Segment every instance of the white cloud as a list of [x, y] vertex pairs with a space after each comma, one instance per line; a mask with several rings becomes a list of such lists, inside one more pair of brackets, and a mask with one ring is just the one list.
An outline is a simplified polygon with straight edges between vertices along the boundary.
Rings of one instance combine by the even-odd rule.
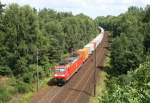
[[150, 4], [150, 0], [140, 0], [142, 1], [144, 5]]
[[117, 15], [121, 13], [126, 11], [128, 7], [133, 5], [134, 6], [138, 6], [143, 7], [148, 4], [150, 4], [150, 0], [1, 0], [3, 4], [4, 3], [8, 4], [14, 2], [15, 2], [21, 5], [28, 4], [38, 9], [40, 8], [40, 9], [45, 7], [47, 8], [51, 8], [60, 11], [72, 11], [74, 14], [81, 13], [81, 12], [92, 17], [100, 16], [104, 15]]

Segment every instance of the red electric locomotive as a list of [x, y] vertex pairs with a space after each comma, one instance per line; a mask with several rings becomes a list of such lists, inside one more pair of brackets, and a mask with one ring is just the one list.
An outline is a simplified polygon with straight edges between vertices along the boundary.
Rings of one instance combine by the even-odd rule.
[[54, 77], [53, 77], [58, 85], [63, 85], [66, 81], [70, 79], [74, 73], [78, 70], [83, 63], [88, 57], [88, 50], [85, 48], [79, 50], [78, 49], [77, 54], [72, 55], [61, 62], [60, 63], [57, 67], [56, 65], [55, 68]]
[[53, 79], [55, 79], [55, 80], [58, 85], [62, 85], [68, 80], [69, 80], [76, 71], [79, 70], [80, 66], [85, 62], [86, 59], [87, 61], [88, 56], [94, 51], [101, 42], [103, 38], [104, 33], [104, 29], [100, 27], [98, 28], [101, 29], [101, 33], [89, 43], [82, 49], [79, 49], [76, 54], [71, 56], [67, 58], [63, 61], [57, 66], [55, 66], [54, 70], [54, 74]]

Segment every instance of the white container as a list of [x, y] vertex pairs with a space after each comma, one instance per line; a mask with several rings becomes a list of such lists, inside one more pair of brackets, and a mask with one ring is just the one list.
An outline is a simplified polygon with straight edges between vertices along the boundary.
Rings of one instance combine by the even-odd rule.
[[101, 36], [100, 34], [91, 42], [95, 42], [96, 43], [96, 47], [100, 44], [100, 40]]
[[101, 33], [104, 33], [104, 29], [103, 28], [99, 26], [99, 28], [101, 31]]
[[100, 33], [96, 38], [98, 41], [98, 46], [102, 41], [104, 33]]
[[94, 50], [94, 45], [91, 43], [88, 44], [83, 47], [88, 49], [88, 54], [92, 54], [92, 53]]
[[104, 36], [104, 33], [101, 33], [100, 38], [100, 43], [101, 43]]
[[98, 28], [101, 29], [101, 33], [94, 38], [91, 42], [84, 46], [84, 48], [87, 48], [88, 50], [88, 54], [92, 54], [92, 53], [95, 49], [96, 47], [97, 49], [98, 44], [99, 46], [102, 41], [104, 34], [104, 29], [100, 27]]

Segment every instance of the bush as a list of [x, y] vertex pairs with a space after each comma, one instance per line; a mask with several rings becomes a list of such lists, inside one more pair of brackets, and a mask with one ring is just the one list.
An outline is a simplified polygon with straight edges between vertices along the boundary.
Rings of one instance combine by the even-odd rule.
[[146, 63], [141, 64], [140, 67], [133, 71], [128, 72], [128, 74], [126, 75], [122, 75], [117, 77], [113, 77], [108, 81], [107, 82], [107, 87], [105, 91], [103, 96], [99, 98], [99, 103], [150, 103], [150, 84], [149, 79], [150, 81], [150, 74], [149, 76], [150, 70], [150, 63], [144, 62]]
[[4, 76], [7, 75], [11, 75], [12, 73], [11, 69], [8, 67], [0, 67], [0, 75]]
[[17, 92], [20, 93], [24, 93], [28, 92], [32, 90], [31, 85], [23, 82], [21, 81], [19, 81], [16, 85]]
[[0, 103], [5, 103], [10, 99], [12, 94], [11, 93], [7, 88], [7, 87], [0, 86]]
[[30, 72], [23, 75], [23, 81], [26, 83], [32, 83], [33, 79], [33, 73]]

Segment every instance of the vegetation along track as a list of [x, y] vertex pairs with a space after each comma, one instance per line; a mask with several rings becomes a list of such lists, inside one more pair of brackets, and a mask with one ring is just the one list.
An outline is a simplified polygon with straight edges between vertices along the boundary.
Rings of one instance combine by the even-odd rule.
[[[79, 71], [64, 85], [65, 86], [59, 87], [55, 85], [50, 83], [49, 86], [42, 89], [37, 92], [30, 101], [29, 103], [88, 103], [88, 97], [91, 95], [93, 95], [94, 81], [95, 60], [94, 62], [95, 58], [94, 52], [88, 59], [81, 67]], [[101, 44], [100, 44], [96, 50], [96, 62], [98, 67], [101, 67], [103, 64], [107, 50], [106, 48], [108, 45], [108, 34], [109, 33], [105, 32], [104, 38]], [[97, 69], [96, 69], [97, 71], [99, 70]]]

